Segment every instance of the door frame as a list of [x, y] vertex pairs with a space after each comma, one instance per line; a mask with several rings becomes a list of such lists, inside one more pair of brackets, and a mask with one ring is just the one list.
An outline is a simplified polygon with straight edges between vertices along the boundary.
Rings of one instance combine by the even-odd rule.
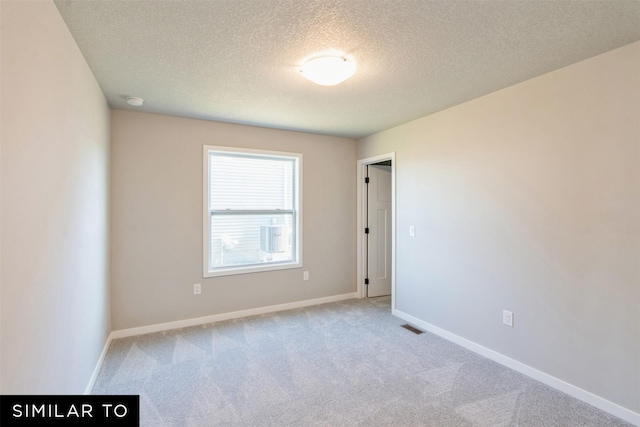
[[391, 208], [392, 212], [391, 225], [391, 291], [391, 309], [395, 311], [396, 276], [396, 167], [395, 152], [388, 153], [363, 159], [357, 161], [357, 287], [356, 291], [358, 298], [366, 298], [366, 288], [364, 282], [366, 276], [365, 265], [365, 260], [367, 256], [366, 234], [364, 233], [367, 211], [367, 196], [364, 179], [366, 175], [366, 166], [384, 161], [391, 160], [391, 187], [392, 199]]

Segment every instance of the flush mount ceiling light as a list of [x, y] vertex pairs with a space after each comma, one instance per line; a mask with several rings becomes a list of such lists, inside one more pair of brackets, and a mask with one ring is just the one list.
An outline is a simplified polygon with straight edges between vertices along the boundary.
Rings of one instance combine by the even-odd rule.
[[336, 85], [344, 81], [350, 77], [355, 73], [355, 63], [347, 58], [342, 56], [320, 56], [309, 59], [300, 66], [299, 71], [304, 77], [319, 85], [328, 86]]
[[138, 107], [143, 105], [144, 100], [141, 98], [129, 96], [128, 96], [125, 98], [127, 103], [130, 105]]

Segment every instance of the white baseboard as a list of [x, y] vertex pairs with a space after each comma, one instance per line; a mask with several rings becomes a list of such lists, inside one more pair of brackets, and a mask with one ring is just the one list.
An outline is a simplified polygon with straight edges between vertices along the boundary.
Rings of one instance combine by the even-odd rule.
[[393, 309], [392, 314], [427, 331], [439, 336], [474, 352], [558, 390], [635, 425], [640, 426], [640, 414], [566, 382], [492, 350], [412, 316], [397, 309]]
[[111, 332], [108, 337], [98, 360], [88, 383], [87, 387], [85, 388], [84, 395], [90, 395], [101, 368], [111, 342], [113, 338]]
[[357, 298], [357, 293], [350, 293], [308, 300], [257, 308], [188, 319], [177, 321], [151, 325], [114, 331], [111, 334], [110, 339], [120, 338], [145, 334], [199, 325], [233, 319], [293, 309]]

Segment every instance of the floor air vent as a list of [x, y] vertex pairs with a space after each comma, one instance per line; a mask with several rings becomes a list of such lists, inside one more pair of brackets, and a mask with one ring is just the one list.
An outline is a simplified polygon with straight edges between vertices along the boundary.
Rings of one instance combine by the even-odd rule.
[[424, 331], [418, 329], [408, 324], [405, 324], [400, 326], [418, 335], [424, 333]]

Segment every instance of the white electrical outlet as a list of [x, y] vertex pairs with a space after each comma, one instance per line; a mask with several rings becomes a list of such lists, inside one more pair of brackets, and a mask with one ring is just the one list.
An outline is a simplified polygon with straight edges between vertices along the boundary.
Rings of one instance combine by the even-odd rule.
[[513, 327], [513, 312], [507, 310], [503, 310], [503, 324], [508, 326]]
[[307, 281], [308, 279], [309, 281], [309, 271], [304, 271], [303, 274], [303, 280]]
[[193, 291], [194, 295], [198, 295], [201, 294], [201, 284], [199, 283], [197, 283], [193, 285]]
[[411, 237], [415, 237], [415, 226], [409, 226], [409, 236]]

